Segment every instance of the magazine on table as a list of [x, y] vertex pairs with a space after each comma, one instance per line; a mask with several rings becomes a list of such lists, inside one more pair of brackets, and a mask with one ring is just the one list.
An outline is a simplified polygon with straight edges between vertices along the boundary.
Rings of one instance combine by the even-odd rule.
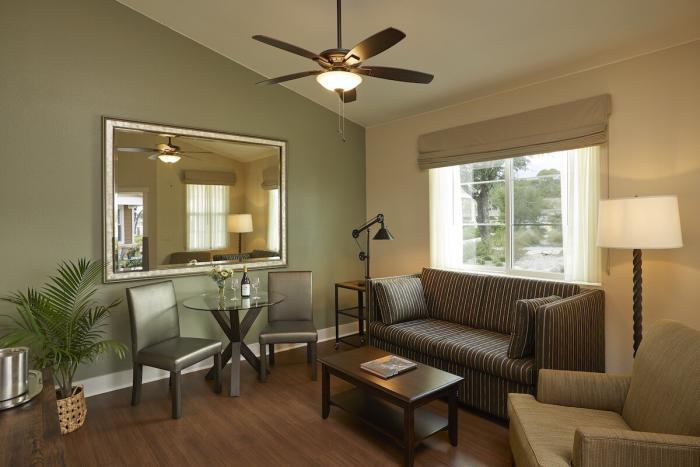
[[393, 355], [390, 355], [367, 362], [361, 364], [361, 369], [376, 375], [382, 378], [387, 379], [417, 367], [416, 363], [406, 359]]

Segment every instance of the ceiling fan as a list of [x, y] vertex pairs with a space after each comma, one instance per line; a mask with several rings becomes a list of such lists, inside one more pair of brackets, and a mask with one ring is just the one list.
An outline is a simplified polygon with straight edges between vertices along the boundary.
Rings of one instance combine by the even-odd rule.
[[309, 76], [316, 76], [317, 81], [325, 88], [338, 94], [344, 103], [353, 102], [358, 98], [356, 88], [362, 81], [362, 76], [366, 76], [397, 81], [426, 84], [433, 80], [433, 75], [416, 71], [397, 68], [378, 66], [362, 66], [363, 62], [400, 42], [406, 35], [397, 29], [390, 27], [365, 39], [350, 49], [343, 49], [341, 39], [341, 0], [337, 0], [337, 47], [323, 51], [317, 54], [285, 42], [263, 35], [254, 35], [253, 39], [315, 61], [322, 69], [291, 74], [265, 80], [257, 83], [259, 85], [270, 85]]
[[172, 143], [174, 136], [168, 135], [160, 135], [168, 138], [168, 142], [157, 144], [155, 148], [137, 147], [119, 147], [115, 149], [119, 152], [143, 153], [153, 153], [148, 156], [149, 161], [158, 159], [165, 163], [176, 163], [183, 157], [198, 159], [195, 157], [190, 156], [190, 154], [208, 154], [212, 152], [208, 151], [190, 151], [188, 150], [182, 151], [180, 147]]

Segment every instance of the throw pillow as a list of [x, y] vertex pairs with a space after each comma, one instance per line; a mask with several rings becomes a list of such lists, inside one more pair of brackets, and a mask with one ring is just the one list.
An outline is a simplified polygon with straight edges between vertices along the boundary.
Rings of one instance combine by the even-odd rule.
[[400, 278], [381, 281], [374, 284], [374, 288], [381, 318], [385, 324], [389, 325], [412, 320], [428, 318], [428, 314], [420, 278], [416, 277], [409, 277], [407, 278]]
[[515, 309], [515, 319], [508, 350], [508, 358], [523, 358], [532, 355], [534, 351], [536, 311], [540, 306], [560, 300], [561, 297], [553, 295], [548, 297], [517, 300], [514, 305]]

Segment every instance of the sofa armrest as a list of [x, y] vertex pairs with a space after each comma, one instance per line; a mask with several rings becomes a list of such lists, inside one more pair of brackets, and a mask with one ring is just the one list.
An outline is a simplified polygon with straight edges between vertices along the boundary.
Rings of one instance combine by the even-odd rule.
[[604, 295], [603, 290], [587, 290], [579, 294], [540, 307], [536, 314], [535, 362], [538, 368], [584, 371], [605, 372]]
[[575, 430], [572, 465], [579, 467], [609, 466], [616, 467], [694, 467], [700, 465], [700, 438], [689, 436], [586, 427]]
[[538, 376], [537, 399], [541, 403], [601, 410], [606, 410], [621, 413], [627, 394], [631, 380], [631, 376], [584, 372], [541, 369]]

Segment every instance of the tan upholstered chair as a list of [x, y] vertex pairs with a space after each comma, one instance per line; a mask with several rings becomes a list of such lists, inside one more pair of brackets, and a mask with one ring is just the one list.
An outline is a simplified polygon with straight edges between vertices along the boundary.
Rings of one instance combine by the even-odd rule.
[[625, 467], [700, 466], [700, 332], [674, 321], [660, 321], [648, 330], [638, 351], [631, 376], [567, 371], [543, 370], [539, 372], [537, 399], [527, 394], [509, 394], [508, 409], [510, 420], [510, 443], [516, 465], [520, 467], [542, 466], [551, 467], [565, 466], [586, 467], [602, 466]]

